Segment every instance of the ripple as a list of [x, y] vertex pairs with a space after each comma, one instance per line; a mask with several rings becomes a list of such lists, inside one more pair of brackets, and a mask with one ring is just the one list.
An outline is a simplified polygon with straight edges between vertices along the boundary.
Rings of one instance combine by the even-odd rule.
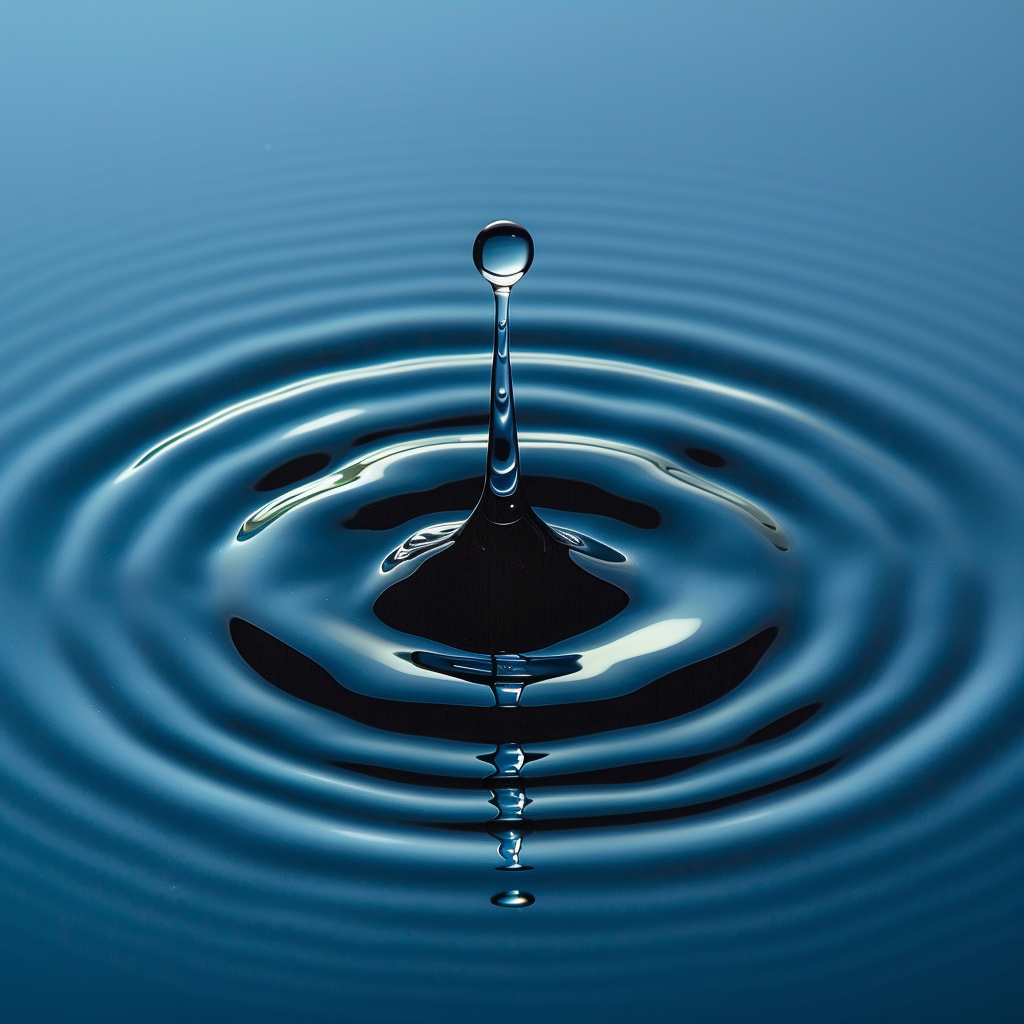
[[[932, 920], [920, 894], [957, 866], [950, 900], [965, 905], [1013, 874], [1020, 758], [1022, 416], [1017, 283], [990, 275], [1004, 256], [947, 240], [900, 249], [889, 232], [794, 196], [697, 179], [640, 202], [623, 183], [547, 181], [515, 212], [537, 230], [538, 264], [522, 286], [513, 351], [525, 467], [547, 521], [624, 555], [589, 567], [630, 594], [629, 608], [607, 624], [514, 662], [451, 667], [459, 652], [390, 631], [371, 614], [387, 559], [414, 535], [459, 520], [481, 467], [489, 304], [463, 252], [478, 193], [439, 213], [423, 212], [422, 191], [367, 205], [368, 176], [332, 190], [300, 168], [280, 168], [275, 203], [255, 222], [250, 211], [73, 251], [54, 239], [11, 275], [0, 465], [1, 602], [8, 639], [1, 656], [5, 864], [33, 892], [32, 860], [115, 931], [132, 899], [152, 901], [165, 934], [196, 935], [226, 963], [277, 956], [272, 942], [253, 953], [231, 922], [254, 913], [261, 936], [291, 920], [287, 962], [342, 931], [346, 909], [385, 907], [367, 950], [396, 949], [406, 971], [427, 941], [396, 939], [394, 919], [450, 909], [444, 942], [466, 929], [467, 963], [488, 959], [503, 942], [477, 921], [504, 897], [564, 922], [603, 921], [602, 951], [622, 943], [607, 915], [655, 906], [647, 943], [689, 949], [703, 935], [719, 973], [733, 957], [715, 934], [741, 934], [740, 952], [764, 946], [772, 912], [832, 921], [824, 906], [792, 896], [803, 885], [820, 895], [849, 880], [836, 946], [880, 931], [886, 905]], [[700, 622], [692, 633], [658, 648], [637, 638], [661, 622]], [[528, 895], [492, 871], [532, 867]], [[499, 687], [524, 677], [518, 707], [501, 707]], [[169, 865], [181, 863], [188, 894], [172, 895]], [[793, 960], [808, 936], [785, 917]], [[539, 977], [546, 951], [540, 938], [527, 969]]]

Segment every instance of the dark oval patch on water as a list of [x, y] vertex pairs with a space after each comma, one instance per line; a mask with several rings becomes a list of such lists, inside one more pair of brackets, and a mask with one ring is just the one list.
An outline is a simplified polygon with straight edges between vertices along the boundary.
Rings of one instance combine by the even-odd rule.
[[721, 455], [711, 450], [700, 447], [688, 447], [684, 450], [687, 457], [703, 466], [711, 468], [720, 468], [726, 465], [726, 459]]
[[[655, 529], [661, 524], [661, 514], [653, 506], [617, 495], [588, 482], [545, 476], [526, 476], [521, 479], [520, 492], [530, 506], [603, 516], [643, 529]], [[482, 491], [484, 480], [483, 475], [447, 483], [431, 489], [393, 496], [364, 505], [341, 524], [347, 529], [380, 531], [392, 529], [421, 516], [443, 512], [468, 512], [474, 508]]]
[[231, 638], [240, 656], [261, 678], [289, 695], [368, 726], [397, 733], [493, 744], [545, 742], [669, 720], [713, 703], [743, 682], [760, 662], [779, 632], [771, 626], [727, 651], [676, 670], [628, 694], [601, 700], [545, 706], [485, 707], [403, 701], [372, 697], [347, 689], [315, 661], [248, 621], [234, 617], [229, 624]]
[[276, 467], [261, 478], [254, 486], [255, 491], [268, 491], [281, 489], [313, 475], [327, 467], [331, 461], [331, 455], [324, 453], [310, 453], [292, 459]]

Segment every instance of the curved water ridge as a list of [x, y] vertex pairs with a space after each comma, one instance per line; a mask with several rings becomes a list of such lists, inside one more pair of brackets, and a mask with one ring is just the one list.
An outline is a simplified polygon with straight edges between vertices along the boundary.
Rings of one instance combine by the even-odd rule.
[[[698, 815], [792, 786], [805, 800], [833, 777], [907, 741], [918, 709], [954, 699], [983, 648], [986, 599], [965, 561], [971, 533], [939, 479], [824, 414], [779, 395], [681, 373], [669, 366], [583, 356], [547, 348], [521, 358], [521, 405], [534, 430], [523, 434], [527, 477], [548, 483], [538, 508], [554, 528], [603, 546], [613, 557], [573, 556], [629, 594], [629, 607], [597, 630], [498, 666], [387, 628], [372, 613], [388, 558], [411, 538], [436, 532], [470, 508], [448, 486], [479, 477], [485, 437], [435, 426], [437, 419], [469, 419], [480, 406], [487, 361], [478, 354], [394, 360], [291, 383], [211, 413], [136, 457], [107, 440], [108, 467], [69, 491], [67, 518], [50, 539], [40, 600], [59, 635], [70, 698], [93, 706], [101, 686], [104, 727], [67, 737], [85, 755], [103, 735], [104, 758], [133, 760], [143, 748], [159, 773], [189, 750], [215, 775], [248, 793], [256, 814], [264, 800], [293, 813], [336, 801], [327, 819], [484, 829], [494, 814], [486, 798], [488, 744], [521, 743], [528, 758], [520, 777], [534, 826], [616, 825]], [[261, 505], [255, 484], [305, 456], [333, 465]], [[321, 699], [274, 658], [303, 657], [337, 688]], [[237, 619], [282, 647], [262, 657], [226, 628]], [[420, 495], [412, 518], [374, 522], [369, 510]], [[612, 498], [652, 511], [642, 526], [608, 513]], [[515, 707], [494, 725], [485, 709], [502, 704], [502, 685], [516, 689]], [[752, 638], [771, 635], [750, 657], [720, 668]], [[373, 341], [390, 358], [406, 343], [397, 332]], [[397, 576], [415, 571], [427, 550], [391, 567]], [[858, 785], [844, 782], [835, 801], [865, 799]], [[573, 494], [583, 486], [610, 497], [588, 504]], [[719, 456], [713, 469], [685, 454], [694, 450]], [[439, 841], [426, 834], [413, 847], [420, 854]], [[570, 418], [579, 433], [545, 430]], [[38, 507], [39, 499], [15, 504], [15, 516]], [[81, 444], [96, 452], [97, 438], [80, 431]], [[110, 413], [101, 433], [117, 433]]]
[[[384, 472], [387, 463], [426, 448], [442, 446], [441, 456], [456, 449], [486, 447], [486, 435], [426, 438], [391, 446], [364, 455], [326, 476], [301, 486], [267, 503], [247, 517], [239, 529], [238, 539], [244, 539], [289, 511], [345, 485], [356, 482], [377, 463], [384, 463], [374, 473]], [[769, 514], [747, 499], [694, 472], [668, 462], [654, 454], [610, 441], [573, 437], [569, 435], [539, 435], [523, 434], [523, 441], [536, 447], [558, 448], [566, 459], [572, 459], [575, 454], [586, 456], [587, 450], [604, 452], [613, 457], [629, 456], [643, 460], [687, 487], [726, 503], [745, 515], [779, 550], [787, 550], [788, 542], [785, 532]]]
[[[867, 845], [957, 850], [965, 818], [992, 832], [1013, 821], [1008, 798], [1018, 780], [1022, 622], [1022, 425], [1012, 373], [994, 382], [1014, 312], [1004, 296], [985, 317], [926, 303], [927, 274], [891, 291], [866, 269], [843, 291], [828, 266], [771, 275], [763, 252], [665, 280], [665, 249], [683, 264], [715, 248], [714, 232], [685, 245], [636, 220], [632, 243], [658, 256], [629, 258], [626, 271], [599, 250], [577, 278], [554, 267], [518, 332], [514, 357], [524, 493], [582, 567], [629, 596], [624, 609], [594, 629], [537, 650], [466, 652], [388, 628], [373, 611], [380, 593], [442, 551], [480, 496], [487, 411], [487, 324], [473, 321], [451, 275], [435, 282], [447, 304], [345, 282], [326, 317], [308, 295], [223, 300], [190, 319], [186, 298], [169, 299], [173, 339], [151, 327], [153, 349], [102, 350], [103, 324], [91, 323], [67, 368], [33, 391], [17, 383], [41, 371], [27, 355], [8, 375], [0, 497], [3, 729], [3, 780], [9, 852], [46, 851], [72, 885], [96, 865], [123, 886], [138, 866], [187, 860], [194, 877], [238, 879], [226, 903], [251, 906], [255, 892], [281, 920], [300, 903], [317, 923], [353, 904], [450, 905], [462, 925], [479, 915], [598, 914], [616, 902], [634, 910], [664, 891], [711, 914], [729, 902], [712, 884], [695, 895], [694, 878], [734, 891], [773, 872], [793, 887], [808, 873], [793, 850], [833, 866]], [[175, 911], [182, 930], [213, 904], [206, 890]], [[966, 348], [952, 337], [974, 317], [979, 340]], [[161, 894], [156, 866], [131, 884]], [[587, 281], [610, 285], [591, 303]], [[716, 225], [732, 247], [739, 228]]]

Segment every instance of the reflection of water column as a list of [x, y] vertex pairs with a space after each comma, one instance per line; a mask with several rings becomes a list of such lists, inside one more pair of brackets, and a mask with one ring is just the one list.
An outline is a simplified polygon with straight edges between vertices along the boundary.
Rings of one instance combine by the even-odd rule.
[[[492, 681], [496, 702], [499, 707], [518, 707], [524, 686], [536, 677], [529, 659], [516, 655], [500, 654], [492, 657]], [[495, 759], [502, 756], [502, 750], [507, 749], [511, 758], [511, 751], [518, 751], [519, 762], [514, 768], [510, 767], [506, 777], [516, 778], [523, 763], [522, 751], [517, 744], [502, 744], [498, 749], [491, 761], [497, 767], [497, 774], [501, 774], [502, 770]]]
[[[529, 866], [520, 863], [523, 836], [529, 832], [529, 824], [524, 817], [525, 806], [530, 802], [519, 782], [519, 773], [525, 761], [524, 752], [518, 743], [506, 743], [498, 746], [494, 754], [488, 759], [495, 767], [495, 773], [485, 781], [492, 793], [491, 802], [498, 809], [498, 816], [488, 824], [488, 833], [498, 841], [498, 852], [503, 862], [496, 870], [509, 871], [531, 870]], [[534, 896], [516, 889], [494, 895], [491, 902], [501, 907], [522, 907], [532, 905]]]

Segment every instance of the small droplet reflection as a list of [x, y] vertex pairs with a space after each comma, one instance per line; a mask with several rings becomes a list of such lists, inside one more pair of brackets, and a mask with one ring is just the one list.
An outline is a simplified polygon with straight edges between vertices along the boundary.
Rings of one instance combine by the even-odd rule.
[[530, 906], [535, 903], [535, 898], [532, 894], [521, 891], [517, 889], [512, 889], [505, 892], [495, 894], [491, 899], [491, 903], [497, 907], [512, 908], [522, 908]]

